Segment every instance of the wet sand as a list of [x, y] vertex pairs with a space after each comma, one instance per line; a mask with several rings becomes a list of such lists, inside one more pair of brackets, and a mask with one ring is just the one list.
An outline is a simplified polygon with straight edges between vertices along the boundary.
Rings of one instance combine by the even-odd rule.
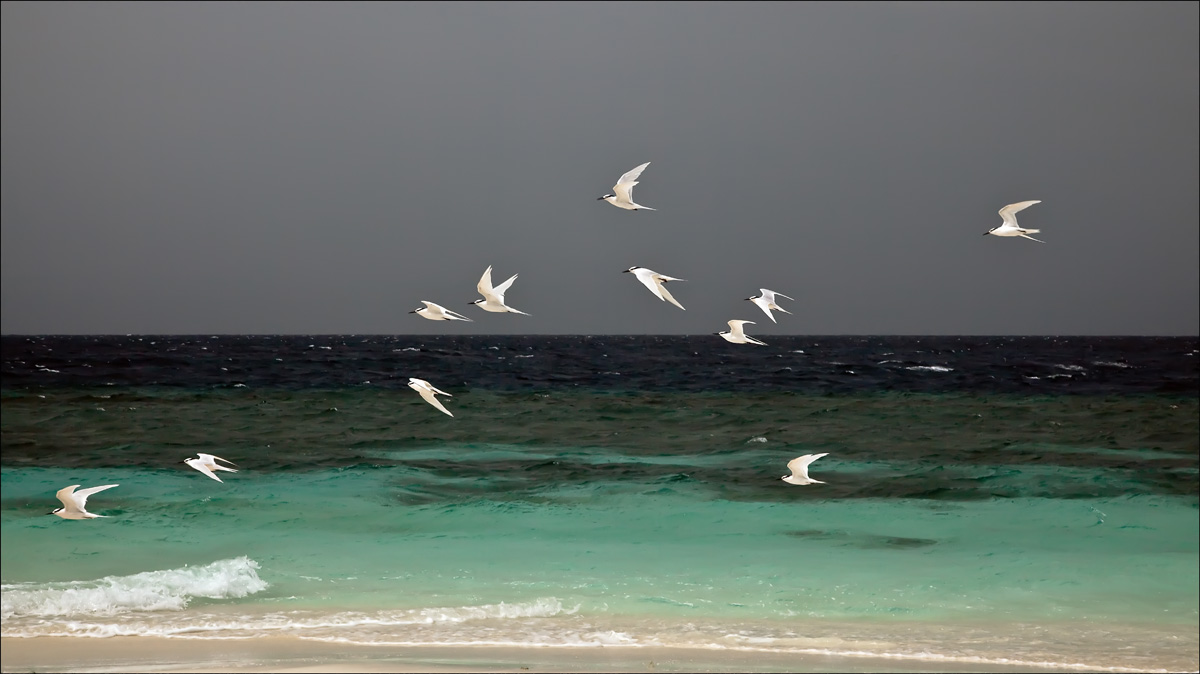
[[78, 638], [0, 638], [0, 670], [7, 672], [434, 672], [751, 672], [992, 672], [1080, 671], [1022, 666], [980, 665], [958, 662], [939, 663], [920, 660], [754, 652], [707, 649], [608, 647], [413, 646], [372, 646], [326, 643], [287, 638], [261, 638], [241, 640], [211, 640], [145, 637]]

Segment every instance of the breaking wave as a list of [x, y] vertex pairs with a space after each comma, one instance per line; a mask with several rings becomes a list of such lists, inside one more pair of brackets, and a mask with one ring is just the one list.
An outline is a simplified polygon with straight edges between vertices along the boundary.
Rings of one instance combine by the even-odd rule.
[[[243, 556], [233, 559], [221, 560], [205, 565], [139, 573], [127, 576], [111, 576], [89, 581], [5, 584], [2, 588], [2, 616], [4, 621], [24, 617], [112, 616], [137, 611], [176, 611], [184, 609], [193, 598], [227, 599], [243, 597], [266, 589], [269, 585], [258, 576], [259, 563]], [[5, 637], [9, 626], [5, 624]]]

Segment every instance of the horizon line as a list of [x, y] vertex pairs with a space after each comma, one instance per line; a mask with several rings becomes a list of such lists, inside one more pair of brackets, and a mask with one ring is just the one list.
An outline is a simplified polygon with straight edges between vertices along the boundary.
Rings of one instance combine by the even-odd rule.
[[[704, 337], [716, 335], [710, 332], [694, 333], [487, 333], [475, 334], [453, 333], [326, 333], [322, 332], [306, 333], [273, 333], [269, 332], [223, 333], [196, 332], [184, 333], [57, 333], [0, 333], [0, 338], [45, 337], [204, 337], [208, 338], [231, 337], [463, 337], [537, 337], [542, 338], [565, 337]], [[1094, 338], [1185, 338], [1200, 339], [1200, 334], [1136, 334], [1038, 333], [805, 333], [789, 334], [773, 333], [770, 337], [806, 337], [819, 338], [842, 337], [973, 337]]]

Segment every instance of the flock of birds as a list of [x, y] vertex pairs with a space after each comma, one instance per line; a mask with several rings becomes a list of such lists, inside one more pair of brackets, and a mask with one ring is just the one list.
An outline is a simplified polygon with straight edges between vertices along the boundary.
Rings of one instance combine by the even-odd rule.
[[[517, 278], [516, 273], [499, 285], [492, 285], [492, 266], [487, 266], [476, 287], [482, 298], [471, 302], [487, 312], [529, 314], [506, 305], [505, 295]], [[86, 511], [87, 498], [93, 494], [120, 485], [112, 484], [78, 490], [79, 485], [72, 485], [57, 491], [56, 496], [63, 506], [51, 512], [61, 518], [76, 520], [104, 517]], [[597, 198], [625, 210], [657, 210], [634, 202], [632, 192], [649, 161], [623, 174], [609, 193]], [[1029, 235], [1041, 230], [1019, 227], [1015, 214], [1041, 201], [1031, 200], [1006, 205], [999, 212], [1003, 222], [983, 234], [1005, 237], [1021, 237], [1041, 243], [1046, 243]], [[633, 266], [623, 271], [632, 274], [659, 299], [686, 310], [665, 288], [664, 283], [685, 280], [661, 274], [645, 267]], [[825, 484], [810, 477], [808, 471], [810, 465], [828, 453], [802, 455], [788, 462], [787, 467], [792, 473], [781, 478], [785, 482], [796, 485]], [[223, 482], [213, 471], [238, 472], [217, 462], [233, 464], [230, 460], [199, 452], [197, 458], [188, 458], [184, 463], [218, 482]], [[454, 416], [435, 396], [453, 396], [424, 380], [412, 377], [407, 384], [428, 403], [445, 414]], [[430, 320], [472, 321], [472, 319], [430, 301], [420, 300], [424, 306], [409, 312]], [[776, 291], [760, 288], [759, 294], [746, 298], [760, 308], [772, 321], [778, 323], [772, 311], [788, 312], [777, 304], [776, 298], [794, 299]], [[744, 326], [755, 321], [735, 319], [728, 321], [729, 330], [716, 333], [730, 343], [761, 345], [765, 343], [745, 333]]]

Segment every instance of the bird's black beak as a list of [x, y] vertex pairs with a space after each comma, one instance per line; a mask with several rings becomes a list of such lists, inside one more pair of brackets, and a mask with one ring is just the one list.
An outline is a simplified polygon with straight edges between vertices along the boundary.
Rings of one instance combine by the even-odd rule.
[[408, 313], [417, 313], [417, 311], [415, 310], [411, 310], [413, 311], [409, 311]]
[[628, 273], [631, 271], [627, 269], [626, 270], [622, 270], [622, 273]]
[[602, 197], [597, 198], [597, 200], [603, 200], [606, 198], [602, 196]]

